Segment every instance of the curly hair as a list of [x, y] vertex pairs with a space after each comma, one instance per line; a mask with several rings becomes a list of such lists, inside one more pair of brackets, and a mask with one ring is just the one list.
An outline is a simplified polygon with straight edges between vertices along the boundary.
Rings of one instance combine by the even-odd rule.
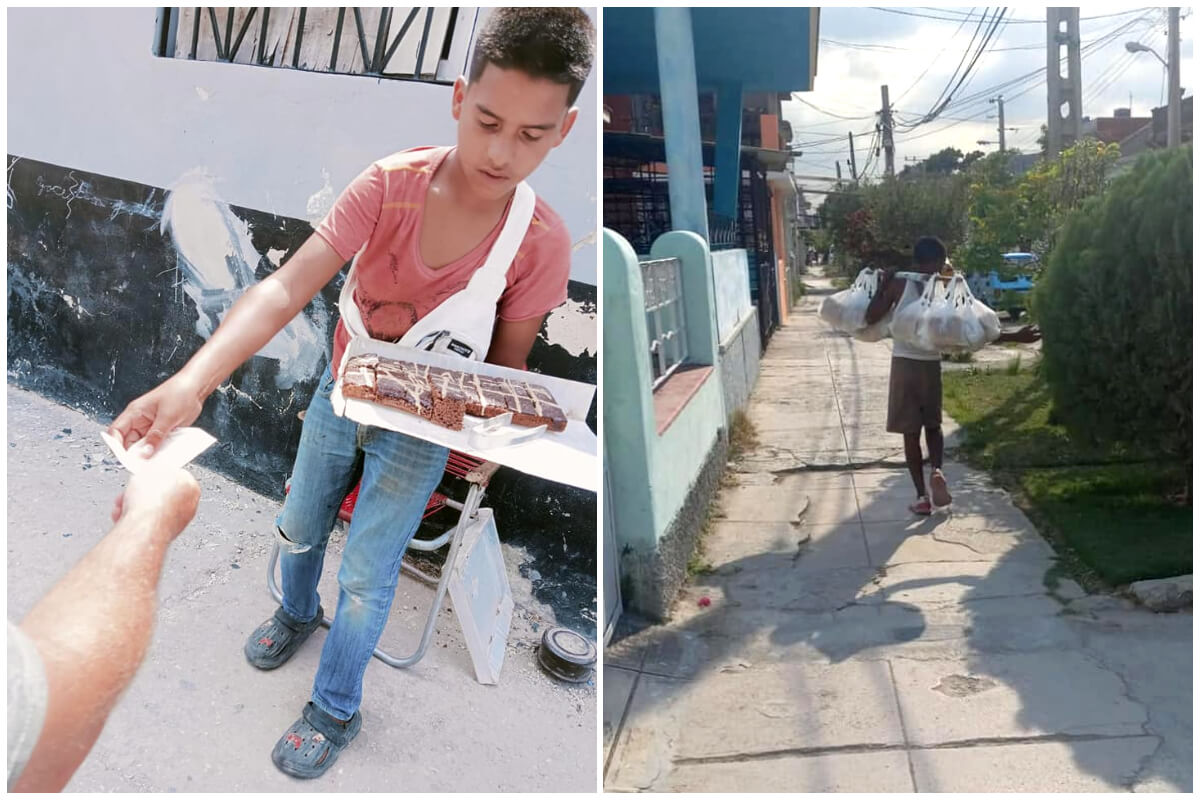
[[474, 83], [489, 63], [503, 69], [517, 69], [535, 78], [544, 78], [569, 87], [568, 105], [574, 104], [591, 69], [594, 53], [595, 26], [581, 8], [535, 7], [506, 7], [495, 9], [487, 19], [475, 42], [468, 77]]

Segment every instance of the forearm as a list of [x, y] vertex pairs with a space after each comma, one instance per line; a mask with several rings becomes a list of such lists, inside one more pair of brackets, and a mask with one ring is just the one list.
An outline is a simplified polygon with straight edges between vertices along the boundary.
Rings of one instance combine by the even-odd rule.
[[15, 788], [19, 791], [60, 791], [87, 754], [103, 728], [109, 712], [138, 669], [150, 641], [156, 605], [156, 589], [170, 538], [159, 531], [155, 522], [130, 516], [118, 523], [105, 538], [61, 579], [20, 624], [23, 631], [32, 639], [42, 659], [48, 686], [48, 705], [42, 731], [28, 765]]
[[180, 372], [181, 377], [196, 387], [199, 398], [204, 399], [232, 374], [235, 369], [264, 347], [307, 303], [312, 297], [298, 297], [272, 275], [251, 288], [234, 304], [209, 340], [188, 362]]

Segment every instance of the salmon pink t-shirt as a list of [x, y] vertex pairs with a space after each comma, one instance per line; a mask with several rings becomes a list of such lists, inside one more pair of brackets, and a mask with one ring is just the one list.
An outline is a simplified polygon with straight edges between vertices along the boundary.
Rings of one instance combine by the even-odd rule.
[[[396, 341], [418, 320], [465, 287], [472, 275], [482, 264], [503, 226], [503, 218], [485, 239], [464, 256], [435, 270], [424, 263], [419, 252], [424, 202], [433, 175], [452, 147], [420, 147], [393, 154], [370, 165], [347, 187], [315, 231], [346, 261], [359, 253], [355, 266], [356, 281], [355, 298], [368, 333], [375, 339]], [[564, 222], [539, 198], [529, 227], [507, 274], [507, 284], [497, 304], [497, 318], [510, 322], [542, 316], [566, 300], [572, 246]], [[340, 319], [335, 331], [332, 363], [335, 371], [350, 337]]]

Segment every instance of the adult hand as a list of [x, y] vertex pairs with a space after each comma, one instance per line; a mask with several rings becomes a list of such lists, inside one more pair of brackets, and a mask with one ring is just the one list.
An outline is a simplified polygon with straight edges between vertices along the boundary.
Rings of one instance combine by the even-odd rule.
[[201, 413], [204, 398], [198, 388], [181, 374], [177, 374], [154, 389], [131, 402], [109, 427], [109, 433], [119, 438], [127, 449], [136, 443], [141, 442], [134, 454], [147, 457], [153, 454], [164, 438], [177, 428], [191, 424]]
[[194, 478], [181, 468], [166, 472], [145, 472], [132, 476], [123, 493], [116, 499], [112, 512], [112, 521], [116, 523], [125, 518], [138, 519], [172, 540], [185, 528], [195, 515], [200, 495], [200, 489]]

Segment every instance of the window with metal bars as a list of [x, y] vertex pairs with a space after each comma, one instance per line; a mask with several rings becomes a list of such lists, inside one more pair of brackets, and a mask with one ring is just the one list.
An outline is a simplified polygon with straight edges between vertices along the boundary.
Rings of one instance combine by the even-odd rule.
[[656, 388], [672, 374], [688, 358], [686, 324], [683, 302], [681, 264], [677, 258], [646, 260], [640, 263], [644, 292], [644, 305], [648, 336], [650, 343], [649, 352], [652, 380], [652, 388]]
[[[154, 51], [160, 57], [224, 62], [383, 78], [437, 82], [449, 82], [439, 78], [439, 65], [451, 56], [451, 42], [462, 10], [458, 8], [409, 8], [248, 7], [230, 8], [197, 7], [193, 8], [160, 8]], [[452, 66], [454, 76], [465, 69], [465, 63]]]

